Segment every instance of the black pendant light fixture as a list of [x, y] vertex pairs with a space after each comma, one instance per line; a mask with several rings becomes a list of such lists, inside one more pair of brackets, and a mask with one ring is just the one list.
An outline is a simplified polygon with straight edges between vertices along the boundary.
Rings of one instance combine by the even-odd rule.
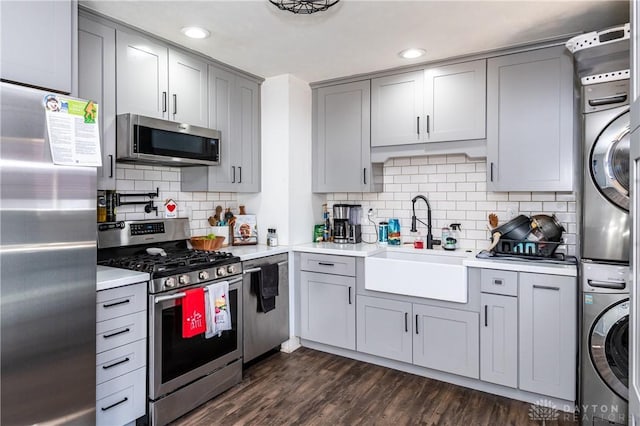
[[339, 0], [269, 0], [272, 4], [276, 5], [279, 9], [291, 12], [297, 14], [309, 14], [321, 11], [324, 11], [339, 2]]

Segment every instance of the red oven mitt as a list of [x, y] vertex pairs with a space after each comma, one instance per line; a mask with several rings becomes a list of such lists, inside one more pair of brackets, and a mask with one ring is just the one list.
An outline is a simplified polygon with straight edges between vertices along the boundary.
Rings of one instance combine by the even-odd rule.
[[204, 288], [197, 288], [199, 289], [185, 290], [185, 296], [182, 300], [182, 338], [189, 338], [202, 333], [206, 332], [204, 293]]

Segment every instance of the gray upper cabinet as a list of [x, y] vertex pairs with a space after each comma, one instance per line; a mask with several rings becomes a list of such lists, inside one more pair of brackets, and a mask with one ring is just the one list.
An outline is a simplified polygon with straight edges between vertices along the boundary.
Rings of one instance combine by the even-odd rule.
[[183, 53], [171, 49], [169, 52], [169, 83], [170, 97], [169, 104], [169, 119], [173, 121], [187, 123], [198, 126], [204, 127], [208, 127], [207, 64]]
[[300, 284], [301, 316], [301, 338], [313, 341], [347, 349], [356, 350], [356, 335], [355, 324], [356, 320], [355, 301], [355, 278], [347, 276], [326, 274], [302, 271]]
[[99, 107], [99, 121], [101, 137], [102, 167], [97, 169], [98, 181], [97, 189], [108, 190], [116, 190], [115, 164], [116, 154], [116, 47], [115, 43], [116, 39], [115, 29], [80, 16], [79, 21], [78, 43], [79, 49], [78, 58], [79, 62], [78, 79], [78, 96], [96, 102]]
[[5, 80], [26, 84], [64, 93], [73, 93], [73, 42], [76, 30], [77, 2], [68, 0], [58, 1], [1, 1], [0, 6], [0, 48], [2, 52], [0, 56], [0, 77]]
[[260, 142], [260, 86], [256, 82], [210, 65], [208, 71], [209, 127], [221, 131], [221, 142], [220, 165], [208, 167], [190, 167], [182, 169], [182, 191], [191, 191], [259, 192], [261, 187]]
[[486, 101], [486, 61], [481, 59], [476, 61], [468, 62], [434, 68], [425, 70], [425, 111], [426, 117], [424, 121], [426, 141], [430, 142], [481, 139], [485, 139]]
[[451, 373], [473, 378], [479, 378], [479, 344], [478, 313], [424, 305], [413, 304], [414, 327], [413, 344], [413, 363], [422, 366]]
[[481, 293], [480, 351], [480, 380], [516, 388], [518, 384], [518, 322], [517, 297], [509, 296]]
[[577, 344], [577, 286], [575, 277], [558, 276], [528, 273], [519, 273], [520, 284], [519, 305], [519, 389], [572, 401], [575, 399]]
[[160, 43], [139, 35], [117, 30], [117, 113], [132, 113], [186, 123], [208, 128], [207, 64], [187, 54], [170, 49]]
[[409, 363], [412, 363], [412, 307], [411, 303], [393, 300], [357, 295], [357, 351]]
[[370, 80], [358, 82], [343, 84], [315, 89], [313, 95], [313, 175], [312, 188], [314, 192], [361, 192], [382, 191], [381, 175], [382, 164], [372, 165], [370, 161]]
[[423, 70], [377, 78], [371, 80], [371, 147], [377, 147], [413, 144], [417, 143], [480, 139], [485, 138], [486, 96], [486, 59], [431, 68]]
[[417, 143], [421, 141], [420, 119], [423, 115], [424, 105], [423, 96], [424, 72], [422, 70], [413, 72], [371, 79], [371, 147], [398, 145]]
[[130, 34], [123, 31], [117, 31], [117, 114], [132, 113], [153, 117], [168, 119], [168, 50], [165, 46], [151, 40], [135, 34]]
[[497, 57], [488, 60], [487, 93], [487, 173], [488, 189], [494, 191], [573, 191], [574, 160], [573, 71], [572, 57], [563, 45], [533, 51]]

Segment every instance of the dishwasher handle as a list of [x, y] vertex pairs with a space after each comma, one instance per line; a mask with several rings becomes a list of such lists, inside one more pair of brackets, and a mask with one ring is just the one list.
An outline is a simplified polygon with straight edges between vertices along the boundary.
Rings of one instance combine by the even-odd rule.
[[[247, 269], [243, 271], [243, 274], [249, 274], [259, 272], [261, 271], [261, 267], [257, 267], [253, 268]], [[280, 267], [288, 264], [288, 261], [277, 262], [278, 267]]]

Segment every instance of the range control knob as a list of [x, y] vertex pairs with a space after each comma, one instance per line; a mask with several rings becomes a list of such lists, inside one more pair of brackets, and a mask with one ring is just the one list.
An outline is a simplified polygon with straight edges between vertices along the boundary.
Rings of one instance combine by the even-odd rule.
[[175, 287], [176, 283], [176, 282], [175, 278], [172, 277], [168, 277], [164, 282], [164, 287], [169, 288], [171, 288]]
[[229, 265], [227, 268], [227, 272], [230, 274], [232, 274], [236, 272], [236, 269], [234, 265]]
[[198, 273], [200, 274], [198, 275], [200, 280], [205, 280], [209, 279], [209, 273], [206, 271], [202, 271]]
[[224, 267], [220, 267], [216, 269], [216, 275], [219, 277], [225, 276], [226, 275], [226, 271]]
[[180, 275], [178, 279], [179, 284], [184, 285], [189, 284], [189, 276], [187, 275]]

